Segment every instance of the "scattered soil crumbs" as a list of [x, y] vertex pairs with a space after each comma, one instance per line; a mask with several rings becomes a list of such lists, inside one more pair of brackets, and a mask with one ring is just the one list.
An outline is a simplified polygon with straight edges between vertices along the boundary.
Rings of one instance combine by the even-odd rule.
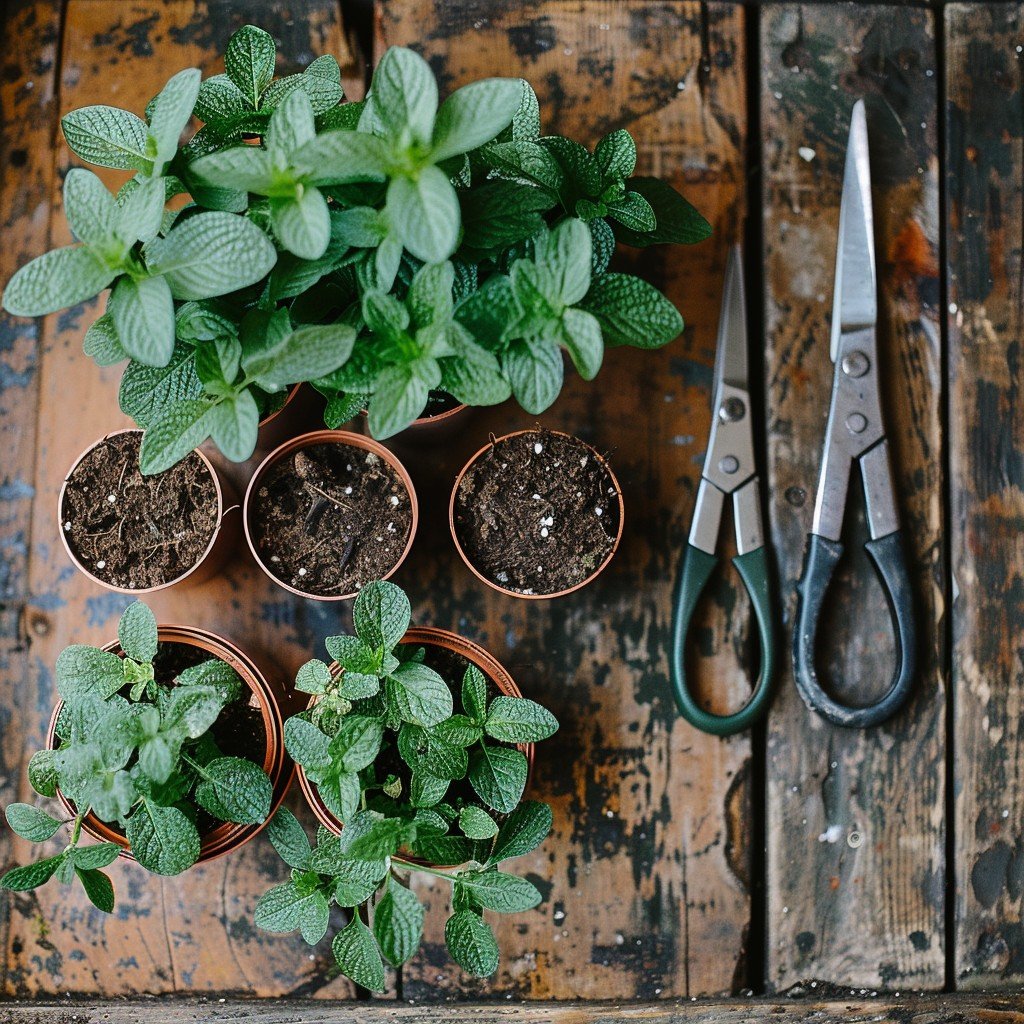
[[612, 550], [619, 527], [619, 504], [616, 489], [608, 470], [580, 440], [545, 430], [533, 430], [497, 442], [472, 465], [461, 480], [455, 504], [455, 530], [462, 550], [481, 574], [504, 589], [527, 595], [553, 594], [574, 587], [595, 574]]
[[370, 581], [384, 577], [402, 557], [412, 526], [411, 497], [396, 470], [376, 454], [345, 444], [316, 444], [285, 456], [270, 467], [256, 492], [249, 514], [252, 537], [261, 561], [277, 578], [300, 591], [317, 596], [333, 596], [353, 593]]
[[217, 488], [209, 469], [195, 451], [165, 473], [144, 477], [138, 467], [142, 433], [134, 431], [112, 436], [91, 449], [70, 474], [61, 507], [61, 527], [72, 553], [85, 568], [110, 585], [135, 591], [163, 585], [180, 578], [201, 560], [218, 526]]

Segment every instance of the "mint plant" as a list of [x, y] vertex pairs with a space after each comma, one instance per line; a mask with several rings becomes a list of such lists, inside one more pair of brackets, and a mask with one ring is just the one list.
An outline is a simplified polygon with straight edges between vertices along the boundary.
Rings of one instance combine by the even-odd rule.
[[286, 747], [343, 828], [338, 836], [321, 827], [314, 847], [292, 814], [280, 810], [267, 829], [272, 843], [291, 870], [291, 879], [267, 891], [256, 906], [255, 923], [272, 932], [297, 930], [313, 945], [327, 934], [331, 904], [351, 909], [349, 923], [333, 939], [333, 952], [342, 971], [356, 983], [376, 992], [385, 988], [385, 963], [398, 967], [417, 953], [425, 911], [406, 880], [415, 871], [442, 878], [452, 885], [452, 912], [446, 926], [446, 944], [451, 957], [468, 972], [485, 977], [497, 970], [499, 950], [483, 911], [513, 913], [536, 907], [542, 896], [530, 881], [500, 869], [501, 862], [532, 852], [549, 834], [553, 816], [547, 804], [522, 800], [528, 773], [527, 757], [516, 746], [549, 738], [559, 727], [551, 713], [530, 699], [490, 694], [487, 679], [470, 663], [455, 678], [447, 679], [428, 665], [425, 648], [402, 642], [410, 623], [410, 605], [402, 590], [389, 582], [374, 582], [363, 588], [354, 605], [355, 634], [327, 638], [326, 645], [336, 667], [314, 659], [299, 669], [295, 687], [318, 697], [309, 709], [289, 719], [285, 726]]
[[269, 815], [272, 793], [271, 781], [257, 764], [243, 758], [223, 756], [210, 731], [225, 709], [242, 698], [244, 686], [234, 669], [216, 657], [182, 670], [170, 681], [158, 679], [154, 663], [160, 648], [156, 621], [148, 606], [136, 601], [125, 610], [117, 630], [123, 656], [81, 644], [63, 649], [56, 663], [57, 688], [63, 703], [57, 722], [58, 748], [36, 751], [28, 765], [29, 783], [40, 796], [55, 797], [60, 792], [76, 808], [72, 818], [62, 820], [31, 804], [13, 803], [4, 810], [13, 832], [33, 842], [48, 842], [64, 825], [69, 827], [69, 839], [61, 852], [8, 872], [0, 878], [0, 888], [17, 891], [33, 889], [54, 877], [67, 884], [78, 878], [91, 902], [106, 913], [114, 909], [114, 889], [103, 869], [117, 858], [121, 846], [111, 842], [80, 846], [83, 822], [89, 813], [123, 831], [134, 857], [148, 870], [159, 875], [176, 875], [197, 862], [202, 838], [196, 821], [199, 810], [219, 822], [258, 823]]
[[[625, 129], [611, 133], [591, 152], [572, 139], [542, 135], [537, 97], [525, 81], [495, 78], [469, 83], [442, 101], [429, 65], [412, 50], [391, 47], [378, 63], [366, 101], [345, 103], [337, 60], [324, 54], [299, 73], [275, 80], [276, 45], [259, 27], [243, 26], [226, 45], [225, 72], [202, 81], [196, 68], [177, 73], [147, 107], [144, 116], [100, 105], [71, 112], [62, 121], [65, 139], [78, 158], [132, 174], [115, 196], [90, 172], [74, 168], [65, 179], [65, 213], [79, 244], [45, 253], [16, 272], [2, 295], [10, 313], [38, 316], [91, 299], [109, 287], [105, 310], [86, 333], [85, 350], [102, 366], [128, 361], [120, 392], [121, 407], [147, 432], [139, 461], [147, 474], [166, 469], [209, 437], [234, 461], [251, 456], [260, 419], [279, 407], [290, 385], [310, 380], [326, 398], [325, 422], [334, 428], [366, 408], [374, 436], [389, 437], [421, 415], [431, 392], [446, 392], [465, 405], [492, 405], [512, 396], [535, 415], [556, 400], [563, 382], [562, 350], [587, 380], [598, 372], [607, 346], [660, 347], [678, 335], [684, 323], [674, 306], [647, 281], [608, 269], [617, 241], [633, 246], [700, 241], [711, 229], [693, 207], [664, 181], [635, 176], [636, 147]], [[204, 123], [188, 140], [181, 138], [192, 118]]]

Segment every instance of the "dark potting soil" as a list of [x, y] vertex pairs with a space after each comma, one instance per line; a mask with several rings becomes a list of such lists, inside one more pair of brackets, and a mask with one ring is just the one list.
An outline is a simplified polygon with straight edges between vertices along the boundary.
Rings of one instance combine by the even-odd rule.
[[594, 574], [612, 551], [620, 524], [619, 501], [611, 474], [590, 448], [577, 439], [542, 429], [530, 431], [496, 442], [472, 464], [461, 480], [455, 502], [454, 529], [464, 553], [482, 575], [504, 589], [528, 595], [552, 594], [574, 587]]
[[207, 466], [195, 451], [165, 473], [144, 477], [139, 469], [140, 431], [115, 435], [94, 446], [73, 470], [67, 482], [61, 508], [61, 526], [72, 552], [81, 564], [103, 581], [122, 589], [141, 590], [165, 584], [182, 576], [201, 560], [218, 526], [217, 486]]
[[384, 577], [402, 557], [412, 526], [412, 508], [409, 492], [395, 469], [376, 454], [342, 443], [316, 444], [287, 455], [270, 466], [255, 493], [253, 505], [249, 513], [250, 530], [261, 561], [278, 579], [305, 593], [324, 597], [355, 592], [368, 582]]

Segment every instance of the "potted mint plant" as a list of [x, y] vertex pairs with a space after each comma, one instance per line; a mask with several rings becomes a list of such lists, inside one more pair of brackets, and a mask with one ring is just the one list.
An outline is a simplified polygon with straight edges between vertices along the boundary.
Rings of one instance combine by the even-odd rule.
[[[382, 56], [365, 101], [344, 103], [337, 60], [321, 55], [302, 73], [275, 80], [275, 45], [267, 32], [245, 25], [227, 43], [224, 73], [203, 80], [195, 68], [176, 74], [141, 116], [102, 105], [72, 111], [61, 121], [69, 147], [80, 159], [130, 175], [115, 196], [89, 170], [73, 169], [65, 180], [65, 212], [79, 244], [48, 252], [21, 268], [7, 284], [2, 303], [10, 313], [35, 317], [110, 291], [102, 314], [86, 333], [85, 349], [102, 365], [124, 362], [122, 406], [146, 432], [140, 463], [145, 473], [164, 471], [209, 437], [234, 461], [252, 455], [259, 420], [277, 408], [290, 385], [310, 380], [326, 398], [325, 423], [335, 429], [365, 407], [375, 437], [393, 435], [439, 404], [493, 405], [512, 395], [533, 415], [552, 405], [562, 387], [564, 351], [587, 380], [599, 371], [606, 346], [659, 347], [680, 334], [683, 319], [663, 294], [639, 277], [609, 270], [616, 242], [633, 246], [700, 241], [711, 229], [695, 209], [663, 181], [635, 176], [636, 148], [627, 130], [612, 132], [591, 151], [570, 139], [542, 134], [536, 95], [523, 80], [489, 79], [468, 84], [439, 104], [438, 87], [428, 64], [412, 50], [393, 47]], [[186, 142], [179, 139], [193, 117], [204, 123]]]
[[299, 766], [300, 781], [322, 826], [314, 846], [293, 816], [281, 810], [271, 823], [268, 836], [292, 871], [290, 879], [266, 892], [256, 907], [255, 923], [270, 931], [300, 931], [306, 941], [316, 943], [328, 932], [331, 904], [351, 910], [348, 924], [333, 937], [333, 952], [342, 971], [356, 983], [376, 992], [385, 988], [385, 962], [399, 968], [420, 946], [425, 911], [406, 880], [415, 871], [445, 879], [452, 887], [452, 910], [444, 932], [450, 956], [469, 973], [485, 977], [497, 970], [499, 950], [483, 912], [512, 913], [536, 907], [542, 896], [530, 881], [502, 869], [503, 862], [531, 852], [549, 835], [553, 816], [547, 804], [523, 800], [535, 742], [553, 735], [559, 724], [546, 709], [522, 696], [502, 666], [476, 644], [441, 629], [410, 629], [410, 604], [398, 586], [378, 580], [361, 590], [353, 609], [355, 633], [326, 639], [334, 664], [314, 660], [300, 668], [295, 687], [312, 695], [310, 706], [285, 723], [285, 747]]
[[[67, 884], [78, 878], [90, 900], [102, 911], [114, 910], [114, 886], [102, 870], [120, 856], [132, 857], [153, 874], [173, 875], [241, 846], [260, 830], [287, 786], [280, 714], [269, 686], [249, 659], [223, 639], [189, 627], [159, 626], [147, 605], [135, 601], [120, 618], [117, 641], [101, 649], [77, 644], [62, 650], [55, 668], [60, 701], [53, 715], [46, 747], [33, 755], [27, 768], [30, 785], [41, 797], [58, 798], [65, 814], [57, 817], [30, 803], [12, 803], [5, 808], [7, 822], [16, 834], [37, 844], [48, 841], [66, 826], [69, 839], [57, 853], [9, 871], [0, 878], [0, 888], [17, 891], [33, 889], [54, 877]], [[100, 841], [83, 846], [82, 833]]]

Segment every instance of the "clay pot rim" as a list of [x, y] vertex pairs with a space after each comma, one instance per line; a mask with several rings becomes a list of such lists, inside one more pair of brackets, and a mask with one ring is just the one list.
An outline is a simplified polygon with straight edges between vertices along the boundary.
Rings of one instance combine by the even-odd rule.
[[[511, 674], [485, 647], [459, 634], [437, 627], [427, 626], [409, 628], [399, 643], [416, 643], [428, 646], [432, 644], [460, 655], [480, 669], [492, 684], [507, 696], [522, 697], [522, 693]], [[302, 766], [298, 764], [296, 771], [300, 787], [306, 800], [314, 815], [321, 824], [335, 835], [339, 835], [344, 826], [324, 804], [314, 784], [310, 782]], [[535, 747], [533, 742], [515, 745], [527, 757], [528, 773], [525, 791], [529, 789], [533, 774]], [[455, 868], [461, 866], [436, 864], [414, 857], [407, 857], [410, 862], [437, 868]], [[307, 704], [307, 709], [315, 704], [319, 698], [313, 694]], [[336, 661], [331, 666], [332, 674], [338, 667]]]
[[243, 530], [248, 548], [260, 569], [276, 584], [291, 593], [306, 599], [329, 602], [348, 600], [356, 596], [358, 591], [337, 595], [320, 595], [300, 590], [285, 582], [272, 572], [259, 555], [250, 529], [250, 515], [252, 498], [262, 476], [273, 463], [294, 451], [316, 444], [342, 444], [372, 452], [389, 464], [397, 473], [409, 496], [411, 509], [411, 525], [405, 546], [396, 562], [380, 579], [388, 579], [400, 568], [411, 550], [417, 531], [419, 519], [418, 500], [411, 476], [395, 454], [375, 439], [349, 431], [323, 429], [305, 433], [283, 443], [268, 454], [253, 473], [245, 492], [242, 511]]
[[[200, 856], [193, 866], [211, 861], [241, 847], [265, 828], [270, 822], [286, 795], [294, 774], [294, 766], [287, 757], [284, 746], [284, 726], [279, 704], [262, 672], [247, 654], [224, 637], [198, 627], [175, 624], [159, 624], [158, 639], [163, 642], [179, 642], [200, 648], [223, 660], [237, 671], [259, 704], [266, 734], [266, 745], [262, 767], [271, 780], [273, 791], [270, 811], [263, 822], [254, 824], [222, 823], [201, 838]], [[83, 831], [99, 842], [113, 842], [121, 847], [120, 858], [135, 861], [125, 835], [91, 813], [82, 820]], [[56, 749], [56, 723], [65, 701], [58, 699], [52, 712], [46, 736], [46, 748]], [[58, 789], [57, 797], [68, 812], [73, 815], [77, 812], [70, 800]], [[116, 653], [121, 651], [120, 643], [115, 640], [103, 646], [102, 650]]]
[[[391, 437], [398, 438], [408, 431], [420, 431], [443, 423], [470, 408], [469, 404], [460, 402], [455, 406], [436, 415], [427, 417], [423, 416], [417, 418], [403, 430]], [[365, 424], [368, 420], [368, 409], [361, 409], [358, 415]]]
[[[564, 431], [548, 428], [532, 427], [510, 432], [491, 439], [466, 461], [456, 478], [449, 502], [449, 529], [458, 554], [474, 576], [493, 590], [505, 596], [525, 600], [549, 600], [564, 597], [577, 591], [593, 582], [607, 567], [617, 552], [623, 533], [625, 518], [625, 506], [622, 486], [608, 462], [594, 447], [577, 436]], [[601, 564], [587, 577], [571, 587], [550, 593], [538, 594], [524, 594], [504, 587], [488, 578], [479, 571], [465, 552], [459, 540], [456, 528], [456, 501], [463, 478], [479, 458], [502, 442], [521, 435], [539, 433], [543, 430], [572, 440], [588, 449], [602, 466], [609, 477], [614, 487], [619, 511], [618, 529], [611, 548]]]
[[285, 400], [278, 409], [258, 421], [258, 427], [261, 428], [269, 424], [280, 415], [293, 400], [302, 386], [302, 382], [291, 385], [286, 395]]
[[100, 578], [80, 560], [71, 547], [63, 527], [64, 519], [63, 509], [65, 496], [71, 477], [87, 455], [98, 446], [119, 435], [130, 433], [141, 435], [145, 432], [136, 426], [109, 432], [98, 440], [88, 445], [75, 460], [65, 475], [58, 496], [58, 533], [63, 546], [73, 564], [84, 575], [103, 588], [112, 592], [135, 596], [152, 594], [182, 583], [199, 569], [211, 554], [221, 533], [227, 512], [236, 506], [226, 507], [225, 488], [211, 460], [198, 448], [192, 450], [201, 459], [214, 483], [217, 497], [217, 523], [208, 543], [199, 559], [185, 572], [171, 580], [146, 588], [131, 589], [117, 586]]

